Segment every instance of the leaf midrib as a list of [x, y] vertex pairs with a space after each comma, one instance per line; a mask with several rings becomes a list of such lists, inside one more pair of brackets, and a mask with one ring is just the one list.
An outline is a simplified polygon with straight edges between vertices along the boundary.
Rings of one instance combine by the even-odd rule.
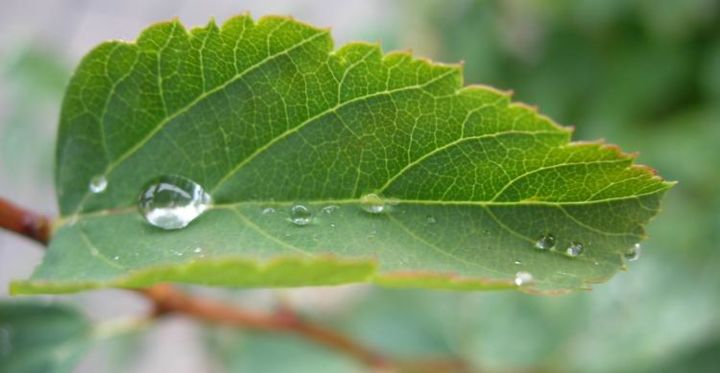
[[[634, 195], [608, 198], [600, 200], [588, 201], [563, 201], [559, 202], [526, 200], [522, 201], [469, 201], [447, 200], [426, 200], [392, 199], [399, 205], [449, 206], [505, 207], [524, 206], [542, 206], [551, 207], [578, 206], [588, 206], [597, 204], [610, 203], [643, 198], [661, 192], [665, 188], [661, 188], [652, 191]], [[115, 216], [138, 212], [136, 206], [126, 206], [117, 208], [99, 210], [56, 218], [53, 226], [58, 227], [68, 224], [74, 224], [84, 219], [108, 216]], [[218, 209], [230, 209], [242, 206], [290, 207], [298, 202], [294, 200], [270, 200], [266, 201], [253, 200], [221, 204], [214, 204], [207, 211]], [[348, 199], [335, 199], [303, 200], [303, 202], [312, 205], [361, 205], [362, 201], [358, 197]], [[640, 206], [649, 211], [657, 211], [654, 209], [650, 209]]]

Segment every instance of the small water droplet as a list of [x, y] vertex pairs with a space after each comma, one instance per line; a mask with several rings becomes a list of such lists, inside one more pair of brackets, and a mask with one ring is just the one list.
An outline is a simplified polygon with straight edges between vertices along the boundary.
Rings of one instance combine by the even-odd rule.
[[385, 200], [377, 194], [371, 193], [363, 195], [360, 199], [360, 203], [363, 209], [367, 212], [374, 214], [378, 214], [383, 213], [387, 209]]
[[270, 215], [275, 213], [277, 211], [274, 208], [270, 207], [265, 207], [267, 208], [263, 208], [261, 212], [264, 215]]
[[336, 224], [335, 226], [335, 223], [331, 223], [330, 226], [331, 228], [335, 228]]
[[547, 250], [552, 249], [554, 248], [556, 239], [555, 238], [552, 234], [546, 234], [542, 236], [535, 242], [534, 246], [536, 249], [543, 250]]
[[517, 286], [521, 286], [526, 285], [534, 281], [534, 279], [531, 273], [523, 271], [521, 271], [516, 273], [514, 280], [515, 285]]
[[114, 255], [113, 260], [117, 261], [121, 258], [119, 256], [115, 256]]
[[437, 221], [435, 217], [431, 216], [427, 216], [426, 219], [427, 223], [431, 225], [435, 224]]
[[211, 204], [211, 198], [199, 184], [185, 177], [175, 175], [160, 177], [149, 183], [139, 197], [138, 207], [140, 211], [147, 221], [154, 226], [168, 230], [183, 228], [203, 213]]
[[89, 189], [92, 193], [96, 194], [104, 192], [106, 189], [108, 184], [107, 180], [104, 175], [97, 175], [93, 177], [92, 177], [89, 183]]
[[200, 253], [204, 250], [202, 248], [198, 247], [194, 249], [193, 252], [196, 253]]
[[312, 212], [309, 207], [301, 204], [296, 204], [291, 207], [290, 212], [290, 221], [295, 224], [299, 226], [304, 226], [309, 224], [312, 222], [313, 216]]
[[321, 213], [329, 215], [333, 214], [334, 212], [340, 208], [340, 206], [336, 205], [330, 205], [326, 206], [321, 209]]
[[579, 242], [572, 242], [566, 249], [564, 254], [570, 257], [576, 257], [583, 253], [584, 248], [583, 244]]
[[633, 261], [638, 260], [641, 254], [642, 248], [640, 244], [641, 243], [637, 243], [632, 246], [628, 250], [624, 255], [625, 259], [629, 261]]
[[514, 264], [519, 265], [523, 264], [522, 263], [521, 261], [517, 260], [516, 261], [515, 259]]

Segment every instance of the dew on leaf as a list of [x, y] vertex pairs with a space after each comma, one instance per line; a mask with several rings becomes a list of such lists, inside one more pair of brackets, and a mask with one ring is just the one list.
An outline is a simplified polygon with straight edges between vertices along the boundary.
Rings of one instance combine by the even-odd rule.
[[374, 241], [376, 237], [377, 233], [377, 231], [376, 230], [372, 230], [367, 234], [368, 241]]
[[197, 247], [192, 251], [195, 253], [200, 253], [204, 250], [202, 248], [198, 247]]
[[625, 259], [629, 261], [633, 261], [638, 260], [641, 254], [642, 248], [640, 244], [641, 243], [636, 243], [628, 249], [624, 255]]
[[584, 248], [583, 244], [579, 242], [571, 242], [571, 244], [567, 247], [564, 254], [570, 257], [576, 257], [583, 253]]
[[383, 198], [376, 194], [372, 193], [363, 195], [360, 199], [360, 203], [363, 209], [367, 212], [374, 214], [378, 214], [382, 213], [387, 210], [386, 202]]
[[546, 234], [542, 236], [535, 242], [534, 246], [536, 249], [543, 250], [549, 250], [554, 248], [555, 244], [555, 237], [551, 234]]
[[321, 213], [328, 215], [330, 215], [340, 208], [338, 205], [330, 205], [326, 206], [321, 209]]
[[437, 221], [435, 217], [431, 216], [427, 216], [426, 219], [427, 223], [431, 225], [435, 224]]
[[274, 214], [276, 210], [274, 208], [270, 207], [265, 207], [267, 208], [263, 208], [261, 212], [264, 215], [269, 215]]
[[92, 177], [89, 183], [89, 188], [90, 192], [96, 194], [104, 192], [106, 190], [108, 183], [106, 178], [102, 175], [97, 175], [93, 177]]
[[199, 184], [182, 176], [173, 175], [160, 177], [150, 182], [139, 196], [138, 206], [140, 211], [146, 220], [154, 226], [168, 230], [181, 229], [201, 215], [211, 204], [211, 198]]
[[534, 281], [534, 279], [531, 273], [524, 271], [520, 271], [515, 274], [514, 282], [516, 286], [521, 286], [526, 285]]
[[312, 212], [309, 207], [302, 204], [296, 204], [291, 207], [290, 212], [290, 221], [296, 225], [300, 226], [304, 226], [309, 224], [312, 222], [313, 216]]

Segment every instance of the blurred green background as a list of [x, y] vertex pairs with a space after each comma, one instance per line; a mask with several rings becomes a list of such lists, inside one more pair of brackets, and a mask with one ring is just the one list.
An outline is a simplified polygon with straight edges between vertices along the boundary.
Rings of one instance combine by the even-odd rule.
[[[268, 13], [288, 14], [320, 26], [331, 26], [339, 43], [355, 40], [381, 41], [385, 50], [412, 49], [416, 54], [445, 62], [464, 61], [466, 83], [480, 83], [515, 91], [515, 99], [534, 105], [561, 124], [576, 126], [576, 140], [602, 139], [639, 153], [639, 162], [653, 166], [666, 179], [680, 181], [667, 195], [662, 213], [650, 224], [641, 259], [607, 283], [596, 286], [593, 291], [558, 297], [539, 297], [513, 293], [471, 293], [382, 289], [362, 286], [281, 291], [282, 296], [308, 316], [336, 326], [355, 337], [390, 354], [403, 357], [459, 356], [483, 371], [720, 371], [720, 189], [720, 0], [353, 1], [274, 1], [141, 2], [41, 1], [31, 8], [26, 1], [9, 0], [0, 5], [0, 195], [47, 213], [55, 212], [51, 181], [54, 133], [64, 86], [80, 56], [105, 38], [133, 38], [146, 24], [178, 15], [186, 24], [202, 24], [213, 14], [219, 20], [249, 9], [255, 17]], [[362, 371], [362, 367], [332, 352], [293, 337], [203, 327], [172, 318], [149, 330], [100, 342], [79, 365], [78, 372], [172, 370], [176, 373], [199, 371]], [[116, 290], [51, 298], [76, 304], [97, 321], [145, 312], [144, 303], [133, 296]], [[0, 282], [4, 289], [11, 278], [28, 276], [41, 254], [25, 241], [0, 232]], [[276, 305], [278, 290], [193, 290], [231, 298], [252, 307], [267, 308]]]

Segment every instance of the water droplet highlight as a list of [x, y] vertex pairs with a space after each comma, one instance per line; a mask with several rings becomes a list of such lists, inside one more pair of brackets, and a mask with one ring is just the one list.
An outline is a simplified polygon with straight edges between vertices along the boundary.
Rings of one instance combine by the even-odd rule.
[[373, 229], [369, 232], [367, 237], [368, 241], [372, 242], [376, 239], [377, 231]]
[[117, 261], [121, 258], [119, 256], [115, 256], [114, 255], [113, 260]]
[[309, 225], [312, 221], [313, 217], [312, 211], [307, 206], [300, 204], [296, 204], [291, 207], [290, 212], [290, 221], [296, 225], [301, 226]]
[[211, 206], [211, 198], [199, 184], [185, 177], [173, 175], [160, 177], [150, 182], [140, 195], [138, 203], [139, 209], [146, 220], [154, 226], [168, 230], [180, 229], [185, 227]]
[[106, 178], [102, 175], [97, 175], [93, 177], [92, 177], [89, 183], [89, 189], [92, 193], [96, 194], [104, 192], [106, 190], [108, 183]]
[[545, 234], [536, 241], [534, 245], [535, 248], [541, 250], [549, 250], [554, 248], [556, 240], [554, 236], [551, 234]]
[[367, 212], [374, 214], [378, 214], [383, 213], [387, 209], [385, 200], [377, 194], [371, 193], [363, 195], [360, 199], [360, 203], [363, 209]]
[[634, 261], [638, 260], [641, 254], [642, 248], [640, 244], [641, 243], [635, 243], [624, 255], [625, 259], [629, 261]]
[[583, 253], [584, 248], [583, 244], [579, 242], [572, 242], [566, 249], [564, 254], [570, 257], [576, 257]]
[[263, 209], [262, 209], [261, 213], [264, 215], [270, 215], [275, 213], [277, 211], [273, 208], [271, 207], [267, 207]]
[[321, 209], [321, 213], [328, 215], [330, 215], [340, 208], [340, 206], [336, 205], [329, 205], [327, 206], [326, 206]]
[[200, 253], [204, 250], [202, 248], [198, 247], [194, 249], [193, 252], [196, 253]]
[[516, 273], [514, 280], [515, 285], [517, 286], [521, 286], [526, 285], [533, 282], [535, 280], [534, 279], [531, 273], [523, 271], [521, 271]]

